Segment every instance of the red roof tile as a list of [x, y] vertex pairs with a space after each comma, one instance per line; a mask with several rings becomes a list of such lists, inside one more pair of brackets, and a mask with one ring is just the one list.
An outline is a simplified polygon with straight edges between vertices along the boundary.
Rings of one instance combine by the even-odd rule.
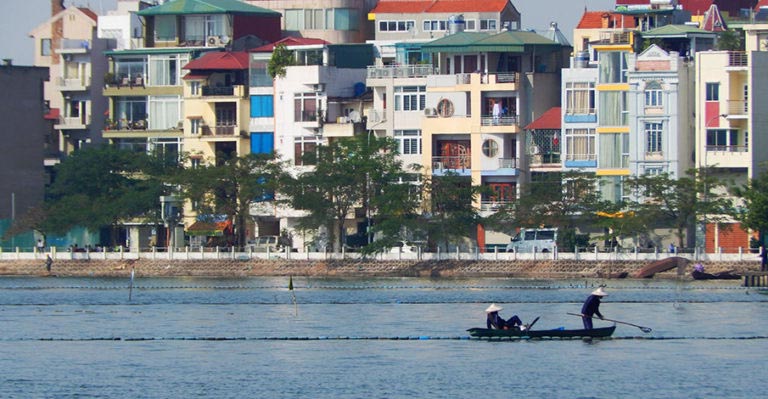
[[562, 125], [561, 114], [561, 107], [554, 107], [551, 108], [531, 123], [525, 127], [526, 130], [543, 129], [560, 129]]
[[98, 19], [98, 15], [94, 12], [88, 8], [86, 8], [78, 7], [79, 10], [95, 21], [99, 20]]
[[482, 1], [468, 0], [441, 0], [423, 1], [401, 0], [380, 0], [376, 7], [369, 12], [373, 14], [395, 14], [418, 13], [442, 13], [465, 12], [501, 12], [507, 6], [508, 0], [486, 0]]
[[282, 44], [289, 46], [314, 45], [322, 45], [330, 43], [322, 39], [312, 38], [307, 38], [295, 37], [289, 36], [272, 43], [253, 49], [249, 50], [249, 52], [272, 52], [277, 45]]
[[249, 68], [249, 57], [247, 52], [210, 52], [186, 64], [182, 69], [199, 70], [245, 70]]
[[608, 28], [632, 28], [636, 27], [635, 20], [633, 17], [607, 11], [587, 11], [582, 16], [581, 20], [577, 25], [576, 29], [598, 29], [603, 28], [603, 16], [607, 14], [609, 17], [609, 24]]
[[768, 7], [768, 0], [759, 0], [758, 3], [755, 8], [756, 11], [760, 11], [758, 10], [763, 7]]

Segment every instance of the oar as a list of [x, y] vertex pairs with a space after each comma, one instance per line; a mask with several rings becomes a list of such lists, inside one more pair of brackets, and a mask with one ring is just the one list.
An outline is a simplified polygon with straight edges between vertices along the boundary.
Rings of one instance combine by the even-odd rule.
[[[615, 320], [606, 318], [601, 319], [607, 321], [608, 321], [616, 323], [623, 324], [635, 327], [641, 329], [644, 333], [648, 333], [653, 332], [651, 328], [638, 325], [632, 323]], [[566, 314], [581, 317], [586, 317], [585, 315], [572, 313], [568, 313]], [[596, 317], [592, 316], [591, 318], [598, 319], [600, 318]]]
[[538, 321], [540, 317], [536, 317], [530, 324], [529, 323], [526, 329], [529, 330], [532, 328], [534, 324]]

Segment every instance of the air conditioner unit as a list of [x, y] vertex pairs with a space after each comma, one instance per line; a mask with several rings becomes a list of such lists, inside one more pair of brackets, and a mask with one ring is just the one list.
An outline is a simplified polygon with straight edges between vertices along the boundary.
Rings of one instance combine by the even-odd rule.
[[209, 46], [220, 46], [221, 44], [221, 42], [218, 36], [208, 36], [206, 40], [206, 44]]
[[443, 162], [435, 161], [434, 163], [433, 161], [432, 169], [435, 170], [443, 170], [444, 168]]
[[313, 87], [314, 91], [318, 93], [326, 91], [325, 90], [325, 83], [317, 83], [319, 84], [314, 84]]
[[424, 111], [425, 116], [430, 117], [435, 117], [437, 116], [437, 112], [435, 108], [425, 108]]

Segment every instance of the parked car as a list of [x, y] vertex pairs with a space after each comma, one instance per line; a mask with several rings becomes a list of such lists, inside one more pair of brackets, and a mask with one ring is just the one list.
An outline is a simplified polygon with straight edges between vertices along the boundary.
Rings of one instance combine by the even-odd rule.
[[279, 236], [261, 236], [257, 237], [249, 242], [249, 248], [254, 252], [278, 252], [278, 242]]
[[531, 253], [536, 252], [540, 252], [545, 253], [554, 251], [557, 241], [558, 228], [548, 228], [528, 229], [522, 228], [511, 240], [506, 249], [509, 252]]

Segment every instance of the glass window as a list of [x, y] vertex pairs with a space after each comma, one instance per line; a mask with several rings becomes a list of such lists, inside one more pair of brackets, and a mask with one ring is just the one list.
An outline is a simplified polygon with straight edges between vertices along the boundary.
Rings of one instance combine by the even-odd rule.
[[187, 56], [175, 55], [171, 55], [169, 56], [150, 56], [149, 63], [149, 81], [151, 86], [174, 86], [179, 85], [181, 72], [180, 65], [186, 64], [188, 60]]
[[645, 128], [646, 144], [645, 149], [646, 153], [661, 153], [662, 151], [663, 123], [645, 123]]
[[155, 39], [159, 41], [171, 41], [175, 40], [177, 36], [176, 21], [176, 16], [166, 15], [160, 15], [155, 17]]
[[661, 85], [657, 82], [653, 81], [648, 83], [645, 88], [645, 107], [659, 107], [663, 106], [663, 93]]
[[405, 155], [421, 155], [421, 145], [422, 139], [420, 130], [394, 130], [394, 137], [398, 144], [400, 154]]
[[315, 93], [298, 93], [294, 95], [294, 112], [295, 116], [294, 120], [297, 122], [308, 122], [317, 121], [317, 97]]
[[268, 66], [269, 60], [257, 59], [259, 60], [253, 60], [250, 62], [249, 77], [250, 81], [250, 85], [254, 87], [272, 87], [273, 83], [273, 79], [268, 72]]
[[595, 86], [594, 82], [566, 82], [566, 114], [574, 114], [578, 115], [591, 114], [595, 114]]
[[41, 39], [41, 55], [44, 56], [50, 56], [51, 54], [51, 39]]
[[465, 30], [472, 31], [473, 31], [477, 30], [476, 25], [476, 20], [474, 19], [468, 19], [466, 20], [465, 21]]
[[335, 30], [358, 30], [359, 22], [358, 10], [349, 8], [335, 8], [334, 11], [334, 26], [333, 24]]
[[138, 125], [135, 124], [140, 121], [143, 123], [147, 117], [147, 103], [145, 97], [117, 97], [115, 101], [115, 116], [119, 129], [128, 129]]
[[497, 156], [498, 152], [498, 143], [494, 140], [490, 139], [483, 141], [482, 147], [482, 151], [485, 156], [490, 158], [495, 157]]
[[312, 154], [316, 155], [317, 148], [319, 144], [317, 139], [313, 137], [296, 137], [294, 140], [294, 165], [301, 166], [316, 165], [316, 160], [311, 156], [307, 157], [306, 154]]
[[191, 43], [196, 44], [204, 44], [206, 39], [205, 34], [205, 20], [203, 16], [186, 16], [184, 19], [184, 40]]
[[596, 159], [595, 154], [595, 129], [566, 129], [565, 134], [565, 144], [567, 160], [576, 161], [580, 161], [589, 160], [593, 161]]
[[299, 9], [286, 9], [285, 12], [285, 30], [293, 31], [298, 30], [302, 30], [304, 26], [304, 14], [303, 10]]
[[622, 133], [613, 133], [609, 134], [600, 134], [599, 165], [600, 168], [624, 168], [628, 167], [628, 134]]
[[497, 20], [493, 19], [481, 19], [480, 22], [480, 30], [492, 30], [492, 31], [497, 29]]
[[126, 79], [130, 82], [138, 75], [145, 76], [145, 61], [142, 59], [119, 59], [115, 61], [115, 66], [116, 76], [120, 84], [122, 79]]
[[706, 101], [719, 101], [719, 88], [720, 84], [718, 83], [706, 83]]
[[599, 52], [599, 83], [627, 83], [627, 69], [626, 52], [610, 51], [608, 52]]
[[423, 111], [425, 107], [426, 96], [425, 94], [426, 90], [425, 86], [400, 86], [395, 88], [395, 111]]
[[621, 91], [601, 91], [599, 95], [600, 102], [599, 123], [602, 126], [628, 126], [627, 92]]
[[181, 118], [181, 98], [178, 96], [153, 96], [149, 98], [149, 128], [155, 130], [170, 130], [177, 129]]

